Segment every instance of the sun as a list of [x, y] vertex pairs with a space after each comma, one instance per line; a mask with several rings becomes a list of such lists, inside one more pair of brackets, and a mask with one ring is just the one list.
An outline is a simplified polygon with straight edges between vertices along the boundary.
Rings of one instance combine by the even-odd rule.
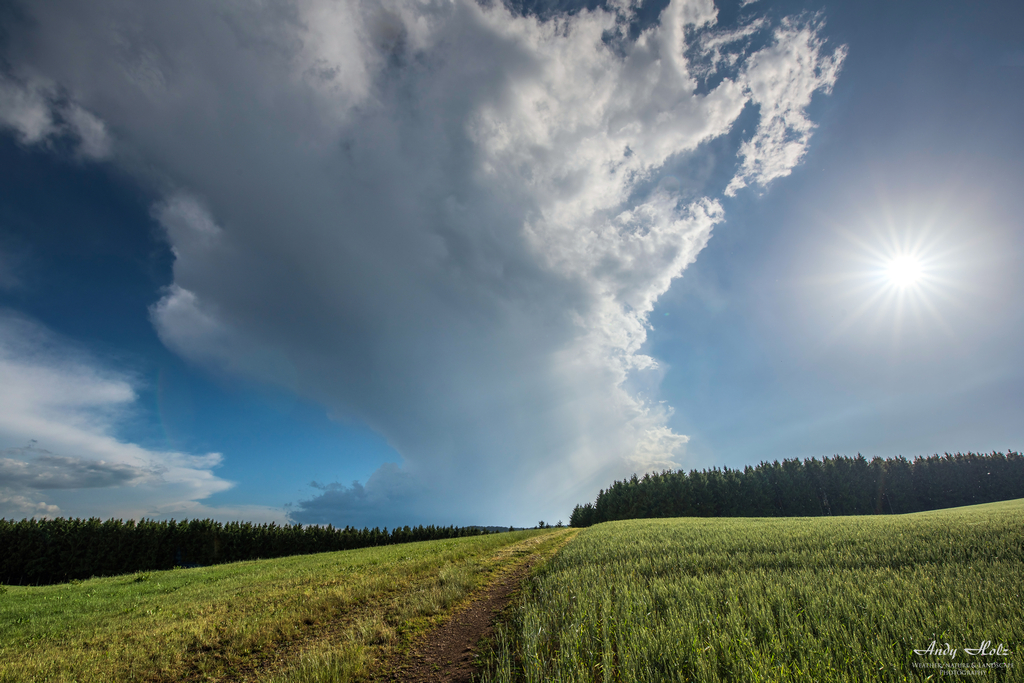
[[907, 288], [915, 286], [921, 282], [923, 274], [923, 269], [921, 260], [911, 255], [899, 255], [890, 259], [886, 265], [885, 274], [890, 285], [899, 288]]
[[964, 261], [965, 244], [938, 218], [917, 218], [895, 214], [859, 224], [856, 229], [839, 229], [841, 240], [836, 242], [829, 269], [820, 281], [835, 293], [827, 324], [833, 325], [836, 340], [859, 330], [889, 335], [895, 345], [904, 335], [929, 330], [953, 334], [945, 315], [953, 304], [967, 294], [968, 289], [963, 277], [967, 267]]

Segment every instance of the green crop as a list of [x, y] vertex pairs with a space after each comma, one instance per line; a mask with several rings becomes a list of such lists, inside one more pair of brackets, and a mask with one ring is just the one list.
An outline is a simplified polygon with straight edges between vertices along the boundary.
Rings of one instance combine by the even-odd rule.
[[[1024, 500], [898, 516], [636, 520], [600, 524], [584, 531], [552, 560], [528, 586], [522, 603], [498, 634], [485, 681], [573, 682], [614, 681], [777, 681], [838, 682], [936, 680], [950, 675], [950, 666], [973, 671], [972, 680], [1023, 680], [1024, 616]], [[956, 657], [913, 653], [934, 642], [958, 650]], [[970, 655], [964, 648], [976, 649], [988, 640], [1013, 654]]]

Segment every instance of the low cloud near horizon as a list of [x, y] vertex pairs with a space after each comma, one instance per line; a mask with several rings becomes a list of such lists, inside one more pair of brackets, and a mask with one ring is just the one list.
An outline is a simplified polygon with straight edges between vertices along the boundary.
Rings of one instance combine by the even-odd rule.
[[[27, 22], [9, 37], [0, 90], [0, 121], [29, 145], [67, 137], [87, 163], [116, 163], [160, 197], [152, 209], [175, 255], [174, 280], [151, 309], [152, 322], [166, 346], [194, 363], [288, 389], [323, 405], [333, 417], [360, 420], [385, 437], [403, 459], [383, 466], [363, 484], [324, 483], [288, 510], [294, 522], [361, 525], [499, 523], [563, 516], [614, 478], [683, 464], [687, 438], [668, 427], [671, 409], [657, 400], [658, 362], [643, 352], [653, 306], [702, 250], [725, 213], [718, 197], [765, 186], [800, 163], [814, 126], [805, 112], [814, 93], [830, 91], [846, 52], [823, 44], [820, 18], [768, 20], [752, 5], [736, 27], [720, 28], [713, 2], [672, 1], [654, 24], [632, 32], [637, 5], [626, 2], [545, 20], [467, 1], [333, 3], [322, 1], [221, 4], [186, 0], [179, 3], [25, 3]], [[741, 114], [752, 122], [725, 163], [724, 182], [691, 186], [672, 175], [673, 168], [732, 131]], [[0, 471], [23, 482], [55, 482], [50, 459]], [[95, 481], [131, 481], [135, 469], [85, 473]]]
[[15, 519], [27, 517], [108, 517], [153, 518], [214, 517], [225, 521], [243, 516], [259, 521], [283, 521], [282, 513], [259, 506], [216, 508], [203, 505], [202, 500], [233, 485], [213, 473], [223, 457], [218, 452], [200, 455], [150, 450], [115, 437], [118, 425], [130, 416], [137, 396], [130, 377], [113, 371], [30, 320], [0, 310], [0, 456], [0, 517]]

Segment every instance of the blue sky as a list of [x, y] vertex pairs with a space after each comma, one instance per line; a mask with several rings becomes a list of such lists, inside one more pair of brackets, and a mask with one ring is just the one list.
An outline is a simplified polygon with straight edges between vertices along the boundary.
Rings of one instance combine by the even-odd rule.
[[0, 516], [202, 517], [343, 524], [530, 524], [562, 518], [617, 477], [660, 468], [736, 467], [790, 457], [919, 455], [1022, 448], [1022, 384], [1024, 143], [1018, 120], [1024, 97], [1023, 9], [1012, 3], [719, 3], [575, 4], [331, 3], [312, 0], [253, 6], [113, 2], [96, 9], [56, 2], [11, 3], [0, 15]]

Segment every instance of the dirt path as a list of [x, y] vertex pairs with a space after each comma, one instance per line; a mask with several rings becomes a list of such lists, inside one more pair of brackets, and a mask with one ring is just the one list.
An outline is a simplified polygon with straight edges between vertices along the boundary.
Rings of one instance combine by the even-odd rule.
[[546, 539], [538, 538], [501, 550], [498, 555], [522, 558], [504, 570], [464, 606], [456, 612], [440, 626], [427, 634], [400, 660], [386, 663], [380, 672], [388, 672], [374, 680], [398, 683], [469, 683], [480, 673], [474, 664], [480, 643], [492, 634], [496, 617], [508, 604], [536, 564], [550, 557], [574, 537], [575, 532], [562, 536], [554, 545], [540, 544]]
[[[501, 548], [484, 563], [494, 568], [484, 570], [491, 575], [486, 585], [467, 597], [467, 602], [437, 627], [401, 644], [393, 642], [371, 645], [367, 642], [368, 667], [359, 678], [377, 683], [422, 683], [471, 681], [477, 670], [472, 666], [480, 640], [492, 632], [495, 616], [508, 604], [516, 590], [537, 563], [551, 556], [576, 534], [570, 533], [536, 536]], [[370, 599], [349, 605], [345, 611], [323, 623], [309, 624], [298, 637], [268, 644], [262, 651], [249, 657], [211, 679], [198, 670], [191, 671], [182, 679], [187, 681], [216, 680], [220, 683], [244, 683], [263, 680], [276, 673], [282, 673], [307, 653], [328, 651], [342, 642], [347, 634], [374, 615], [387, 618], [387, 612], [433, 579], [432, 575], [420, 577], [408, 585], [374, 594]]]
[[397, 679], [405, 683], [471, 683], [474, 674], [479, 673], [474, 664], [478, 643], [492, 633], [495, 619], [508, 603], [533, 566], [540, 558], [534, 555], [505, 574], [486, 588], [484, 592], [440, 627], [429, 633], [424, 642], [417, 647], [404, 665], [396, 670]]

